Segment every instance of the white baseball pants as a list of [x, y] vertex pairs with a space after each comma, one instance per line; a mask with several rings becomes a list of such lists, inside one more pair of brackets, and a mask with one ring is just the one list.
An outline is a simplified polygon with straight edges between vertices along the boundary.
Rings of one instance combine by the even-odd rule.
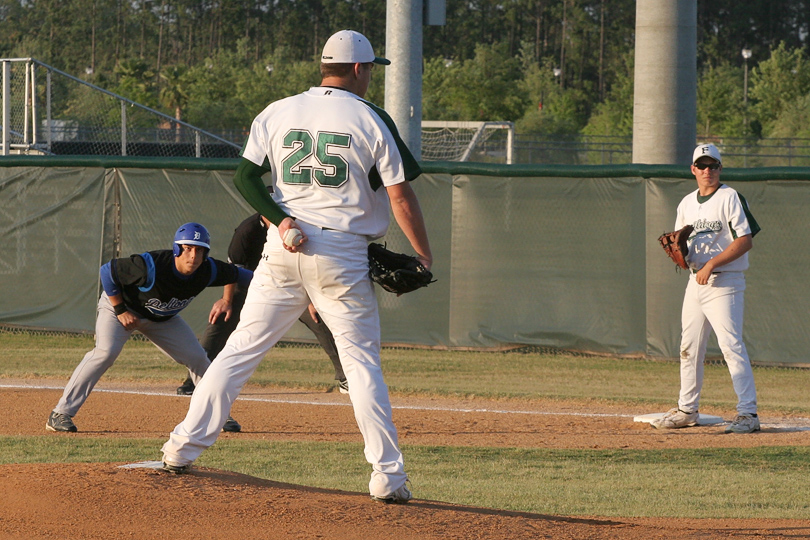
[[311, 300], [320, 315], [333, 334], [348, 383], [356, 420], [365, 443], [365, 457], [373, 468], [370, 488], [372, 495], [385, 497], [401, 487], [407, 479], [394, 425], [387, 387], [384, 382], [380, 362], [380, 332], [378, 308], [374, 288], [368, 276], [367, 241], [365, 237], [315, 227], [298, 220], [308, 239], [303, 251], [294, 254], [283, 249], [276, 227], [270, 227], [261, 262], [254, 274], [238, 326], [195, 390], [186, 419], [176, 427], [162, 449], [165, 461], [178, 465], [190, 464], [208, 447], [214, 444], [236, 398], [265, 355], [290, 328]]
[[744, 304], [745, 278], [743, 272], [723, 272], [712, 275], [708, 284], [699, 286], [692, 273], [686, 289], [682, 312], [682, 332], [680, 354], [680, 372], [681, 386], [678, 406], [685, 412], [699, 411], [699, 401], [704, 375], [704, 361], [710, 333], [713, 329], [730, 373], [734, 389], [738, 397], [737, 412], [741, 414], [757, 414], [756, 392], [752, 369], [742, 337]]

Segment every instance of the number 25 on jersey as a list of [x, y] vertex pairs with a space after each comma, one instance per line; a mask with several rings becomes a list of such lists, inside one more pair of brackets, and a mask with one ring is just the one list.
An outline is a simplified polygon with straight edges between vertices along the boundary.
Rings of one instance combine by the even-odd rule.
[[[348, 180], [348, 164], [342, 156], [335, 152], [335, 148], [350, 148], [351, 136], [347, 134], [324, 132], [319, 132], [315, 141], [310, 131], [294, 129], [288, 132], [285, 136], [283, 142], [283, 148], [293, 149], [282, 161], [282, 182], [289, 184], [312, 184], [313, 176], [318, 185], [328, 187], [339, 187]], [[309, 165], [313, 161], [309, 158], [314, 158], [314, 165]]]

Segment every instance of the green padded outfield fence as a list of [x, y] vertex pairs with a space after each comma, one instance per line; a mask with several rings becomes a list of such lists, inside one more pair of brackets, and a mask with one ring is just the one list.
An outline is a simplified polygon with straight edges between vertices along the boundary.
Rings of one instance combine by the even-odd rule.
[[[414, 182], [425, 215], [434, 254], [436, 282], [426, 289], [399, 298], [378, 290], [384, 343], [448, 348], [501, 349], [520, 344], [600, 353], [676, 358], [680, 329], [680, 307], [687, 276], [677, 271], [656, 242], [658, 235], [673, 228], [678, 201], [697, 186], [687, 167], [643, 165], [593, 166], [515, 166], [425, 161], [423, 175]], [[231, 183], [238, 160], [70, 156], [7, 156], [0, 159], [0, 324], [72, 331], [92, 331], [99, 290], [98, 267], [110, 257], [169, 247], [177, 225], [189, 221], [202, 222], [212, 233], [212, 256], [224, 259], [233, 228], [252, 211]], [[752, 361], [761, 364], [810, 365], [810, 298], [807, 211], [810, 206], [810, 168], [725, 169], [721, 179], [744, 194], [763, 231], [754, 240], [747, 276], [745, 338]], [[204, 328], [209, 310], [221, 291], [209, 288], [182, 315], [198, 333]], [[394, 250], [410, 250], [403, 236], [394, 224], [385, 240]], [[312, 337], [303, 326], [295, 326], [287, 338], [306, 341]]]

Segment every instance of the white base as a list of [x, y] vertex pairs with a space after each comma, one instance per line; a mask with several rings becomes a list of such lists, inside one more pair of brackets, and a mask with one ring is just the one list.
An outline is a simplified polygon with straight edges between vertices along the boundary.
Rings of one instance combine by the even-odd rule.
[[133, 463], [119, 466], [118, 468], [127, 469], [145, 468], [154, 469], [162, 469], [163, 465], [161, 461], [143, 461], [141, 462]]
[[[697, 424], [700, 425], [713, 425], [723, 423], [724, 421], [722, 417], [699, 413]], [[649, 423], [656, 419], [662, 418], [667, 413], [652, 413], [633, 417], [634, 422], [644, 422]]]

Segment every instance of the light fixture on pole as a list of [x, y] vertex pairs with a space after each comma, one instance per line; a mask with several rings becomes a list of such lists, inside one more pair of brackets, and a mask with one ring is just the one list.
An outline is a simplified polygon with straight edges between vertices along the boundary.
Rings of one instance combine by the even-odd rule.
[[747, 103], [748, 74], [748, 59], [750, 59], [752, 55], [752, 51], [747, 48], [743, 48], [741, 52], [742, 56], [744, 60], [744, 103], [748, 104]]
[[748, 81], [748, 61], [751, 57], [752, 53], [751, 49], [747, 48], [742, 48], [741, 54], [744, 60], [744, 128], [746, 136], [747, 134], [747, 103]]

